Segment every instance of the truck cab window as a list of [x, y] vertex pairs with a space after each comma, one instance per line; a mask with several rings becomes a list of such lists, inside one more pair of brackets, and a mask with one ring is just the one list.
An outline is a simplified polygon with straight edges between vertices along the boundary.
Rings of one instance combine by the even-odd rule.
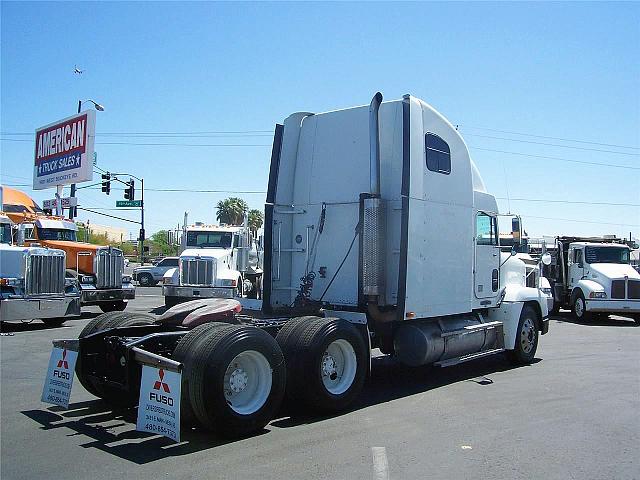
[[476, 229], [476, 239], [478, 245], [497, 245], [497, 223], [495, 218], [485, 213], [479, 212], [477, 216]]
[[574, 250], [574, 263], [578, 264], [581, 268], [583, 264], [583, 259], [582, 250], [578, 249]]
[[425, 133], [425, 140], [426, 162], [428, 170], [444, 174], [450, 174], [451, 170], [451, 162], [450, 149], [447, 143], [440, 137], [432, 133]]

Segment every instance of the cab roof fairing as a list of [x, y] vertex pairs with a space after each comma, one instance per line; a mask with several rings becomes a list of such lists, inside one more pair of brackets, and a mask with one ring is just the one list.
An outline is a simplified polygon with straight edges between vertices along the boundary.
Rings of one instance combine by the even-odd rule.
[[64, 220], [44, 219], [36, 219], [35, 224], [38, 228], [49, 229], [60, 229], [67, 230], [78, 231], [78, 227], [76, 226], [74, 222]]

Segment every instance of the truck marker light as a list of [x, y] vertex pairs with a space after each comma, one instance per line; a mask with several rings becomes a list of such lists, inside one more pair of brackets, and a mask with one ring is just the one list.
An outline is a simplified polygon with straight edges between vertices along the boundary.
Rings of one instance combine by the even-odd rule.
[[406, 318], [408, 319], [412, 319], [416, 318], [416, 313], [414, 312], [407, 312], [406, 314]]

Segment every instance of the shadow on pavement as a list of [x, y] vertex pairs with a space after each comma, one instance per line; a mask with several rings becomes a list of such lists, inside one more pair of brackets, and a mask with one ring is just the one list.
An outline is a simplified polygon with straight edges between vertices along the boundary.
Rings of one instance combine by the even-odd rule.
[[621, 327], [636, 327], [640, 326], [631, 318], [615, 315], [616, 318], [611, 318], [611, 316], [605, 315], [594, 315], [591, 320], [585, 321], [576, 319], [571, 312], [562, 312], [555, 315], [550, 315], [550, 319], [565, 323], [569, 323], [589, 327], [614, 326]]
[[[310, 424], [330, 418], [338, 417], [353, 411], [422, 393], [462, 381], [467, 381], [475, 383], [480, 386], [487, 386], [493, 384], [494, 380], [490, 378], [491, 374], [507, 371], [517, 368], [527, 368], [514, 366], [502, 354], [493, 356], [445, 368], [428, 366], [418, 367], [406, 367], [389, 356], [376, 357], [372, 359], [372, 373], [359, 398], [348, 410], [333, 415], [323, 416], [311, 416], [307, 414], [297, 412], [290, 407], [284, 407], [280, 413], [280, 419], [273, 421], [270, 425], [276, 427], [287, 428], [305, 424]], [[532, 364], [539, 363], [541, 359], [535, 358]]]
[[27, 322], [19, 322], [21, 321], [10, 322], [0, 321], [0, 332], [5, 333], [27, 332], [31, 331], [63, 329], [72, 326], [74, 321], [91, 319], [99, 315], [98, 313], [84, 312], [81, 316], [77, 317], [68, 318], [62, 326], [49, 326], [40, 320], [34, 320]]
[[[71, 403], [68, 411], [54, 405], [46, 409], [21, 411], [24, 415], [39, 423], [43, 430], [65, 428], [73, 431], [69, 436], [82, 435], [93, 440], [80, 445], [85, 448], [94, 448], [137, 464], [144, 464], [168, 457], [185, 455], [238, 441], [219, 438], [212, 432], [182, 426], [181, 433], [182, 442], [177, 444], [167, 438], [135, 430], [136, 409], [115, 409], [100, 400]], [[350, 409], [331, 416], [300, 414], [284, 406], [267, 428], [289, 428], [319, 422], [371, 406], [422, 393], [461, 381], [475, 382], [480, 388], [495, 383], [490, 374], [516, 369], [502, 354], [443, 369], [435, 367], [405, 367], [387, 356], [372, 358], [372, 374], [359, 398]], [[268, 429], [251, 436], [268, 434]], [[535, 358], [534, 363], [541, 361]]]
[[[176, 443], [167, 438], [153, 434], [135, 430], [136, 416], [136, 409], [117, 410], [99, 400], [71, 403], [68, 411], [56, 406], [41, 410], [29, 410], [20, 412], [42, 426], [42, 430], [65, 428], [73, 431], [68, 436], [82, 435], [93, 440], [80, 445], [85, 448], [94, 448], [137, 464], [144, 464], [169, 457], [184, 455], [212, 448], [236, 441], [218, 438], [211, 432], [181, 427], [181, 443]], [[253, 436], [269, 433], [265, 430]], [[130, 427], [123, 431], [122, 427]], [[115, 433], [116, 428], [119, 432]]]

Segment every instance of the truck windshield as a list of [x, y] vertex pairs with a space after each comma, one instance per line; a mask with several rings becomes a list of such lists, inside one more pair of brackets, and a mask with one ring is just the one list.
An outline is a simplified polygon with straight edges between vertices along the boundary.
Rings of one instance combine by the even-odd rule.
[[232, 244], [232, 233], [228, 232], [204, 231], [187, 231], [187, 247], [198, 247], [202, 248], [206, 247], [213, 248], [230, 248]]
[[73, 241], [77, 241], [76, 231], [72, 230], [64, 229], [46, 229], [38, 228], [39, 240], [54, 240]]
[[11, 225], [7, 223], [8, 224], [0, 224], [0, 243], [5, 244], [10, 244], [11, 242]]
[[628, 264], [630, 260], [628, 248], [602, 247], [593, 247], [587, 246], [585, 249], [585, 256], [586, 262], [590, 264], [597, 263], [611, 263]]

